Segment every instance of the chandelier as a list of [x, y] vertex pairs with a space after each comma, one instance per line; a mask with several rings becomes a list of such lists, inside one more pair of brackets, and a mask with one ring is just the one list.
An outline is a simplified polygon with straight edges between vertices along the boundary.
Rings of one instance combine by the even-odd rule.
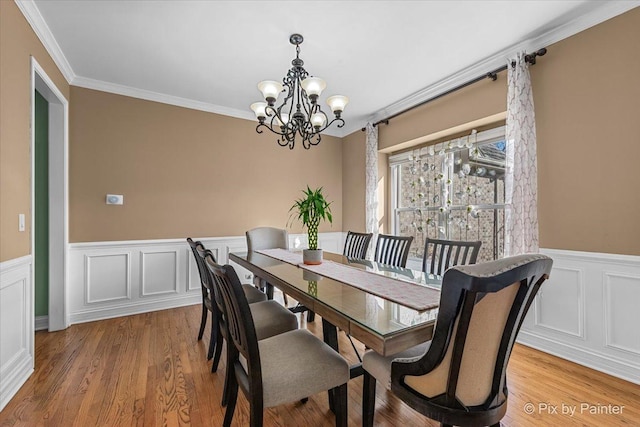
[[[329, 121], [327, 114], [323, 112], [318, 101], [322, 91], [326, 88], [326, 83], [323, 79], [311, 76], [303, 67], [304, 63], [299, 57], [300, 51], [300, 45], [303, 41], [303, 36], [299, 34], [292, 34], [289, 39], [290, 43], [296, 46], [296, 57], [292, 61], [292, 67], [283, 79], [282, 84], [276, 81], [266, 80], [259, 83], [258, 88], [261, 92], [266, 102], [257, 102], [250, 105], [260, 123], [256, 128], [257, 133], [263, 133], [263, 127], [280, 136], [277, 141], [280, 146], [294, 148], [297, 134], [302, 140], [302, 145], [306, 149], [319, 144], [321, 140], [321, 133], [336, 121], [338, 128], [344, 127], [345, 121], [340, 117], [349, 100], [346, 96], [338, 95], [331, 96], [326, 101], [335, 116]], [[284, 98], [280, 106], [275, 106], [281, 92], [285, 92]]]

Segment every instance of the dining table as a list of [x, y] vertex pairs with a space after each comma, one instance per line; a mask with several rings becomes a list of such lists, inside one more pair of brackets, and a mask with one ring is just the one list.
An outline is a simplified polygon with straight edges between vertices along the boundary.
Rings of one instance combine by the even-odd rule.
[[[301, 251], [287, 251], [282, 249], [229, 253], [229, 259], [279, 289], [322, 318], [323, 340], [338, 352], [338, 330], [341, 330], [383, 356], [394, 354], [431, 339], [438, 311], [439, 296], [442, 280], [440, 276], [427, 274], [421, 271], [387, 265], [368, 260], [356, 259], [325, 251], [321, 266], [308, 266], [302, 263]], [[361, 363], [351, 366], [351, 378], [363, 373]]]

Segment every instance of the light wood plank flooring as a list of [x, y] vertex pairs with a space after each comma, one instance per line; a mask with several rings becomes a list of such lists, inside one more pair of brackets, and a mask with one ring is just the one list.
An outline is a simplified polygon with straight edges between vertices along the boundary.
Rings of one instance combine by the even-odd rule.
[[[179, 426], [220, 426], [225, 410], [219, 405], [223, 381], [224, 355], [218, 373], [210, 373], [210, 362], [206, 361], [209, 326], [202, 341], [196, 341], [200, 317], [200, 306], [181, 308], [71, 326], [65, 332], [36, 332], [36, 370], [28, 381], [0, 414], [0, 426]], [[509, 366], [509, 407], [503, 426], [567, 426], [576, 425], [599, 426], [640, 425], [640, 386], [614, 378], [523, 346], [517, 345]], [[326, 392], [311, 397], [306, 404], [294, 403], [265, 411], [265, 426], [333, 426], [334, 418], [328, 408]], [[436, 425], [409, 408], [382, 387], [378, 385], [376, 426], [420, 426]], [[349, 426], [361, 425], [361, 398], [362, 378], [349, 382]], [[234, 420], [234, 426], [248, 425], [248, 403], [240, 396]], [[353, 362], [356, 357], [342, 332], [340, 344], [343, 355]], [[307, 327], [321, 337], [321, 320], [316, 317], [316, 321]], [[575, 407], [575, 414], [562, 414], [564, 404], [565, 413]], [[581, 408], [580, 404], [599, 405]], [[301, 315], [301, 326], [307, 326]], [[621, 407], [618, 414], [610, 413]]]

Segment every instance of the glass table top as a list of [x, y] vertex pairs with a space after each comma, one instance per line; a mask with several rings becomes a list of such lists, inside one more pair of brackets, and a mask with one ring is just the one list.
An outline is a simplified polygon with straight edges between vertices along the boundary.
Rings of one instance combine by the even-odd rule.
[[[302, 292], [315, 300], [329, 307], [343, 316], [372, 332], [383, 337], [387, 337], [406, 330], [435, 321], [438, 309], [436, 308], [420, 312], [402, 305], [374, 295], [339, 281], [324, 277], [299, 267], [256, 252], [246, 253], [231, 253], [231, 260], [241, 264], [248, 263], [254, 267], [276, 277], [293, 288]], [[347, 258], [342, 255], [324, 252], [324, 259], [344, 264], [375, 274], [383, 275], [390, 278], [412, 283], [418, 286], [426, 286], [437, 289], [441, 287], [441, 277], [425, 274], [419, 271], [395, 267], [365, 260]]]

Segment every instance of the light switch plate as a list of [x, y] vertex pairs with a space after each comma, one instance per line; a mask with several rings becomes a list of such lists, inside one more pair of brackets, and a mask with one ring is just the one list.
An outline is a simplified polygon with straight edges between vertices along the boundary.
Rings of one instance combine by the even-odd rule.
[[123, 205], [124, 201], [124, 196], [122, 195], [107, 194], [106, 197], [106, 204], [109, 205]]
[[25, 224], [25, 214], [19, 214], [19, 232], [24, 232], [25, 230], [26, 225]]

